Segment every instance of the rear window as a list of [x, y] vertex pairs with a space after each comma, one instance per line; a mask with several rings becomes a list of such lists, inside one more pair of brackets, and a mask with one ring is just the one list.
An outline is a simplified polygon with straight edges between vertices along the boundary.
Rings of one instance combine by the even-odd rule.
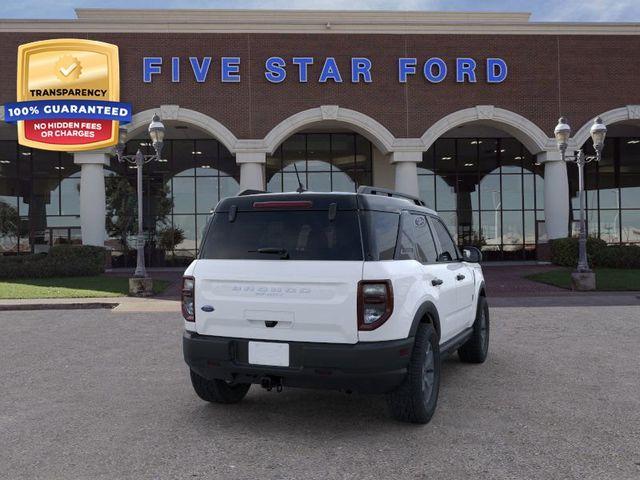
[[337, 211], [335, 219], [329, 220], [328, 210], [316, 211], [300, 211], [285, 210], [281, 211], [238, 211], [234, 221], [230, 222], [228, 214], [223, 212], [214, 215], [203, 243], [201, 259], [236, 259], [269, 260], [287, 259], [294, 260], [330, 260], [343, 261], [363, 259], [361, 239], [357, 211]]

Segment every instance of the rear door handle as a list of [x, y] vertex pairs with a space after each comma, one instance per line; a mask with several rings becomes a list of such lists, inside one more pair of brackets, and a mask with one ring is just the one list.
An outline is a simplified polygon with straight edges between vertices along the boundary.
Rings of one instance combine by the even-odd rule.
[[443, 284], [443, 280], [436, 278], [437, 279], [433, 279], [431, 282], [433, 286], [438, 286]]
[[456, 277], [457, 280], [460, 281], [464, 280], [465, 279], [465, 275], [461, 274], [458, 274]]

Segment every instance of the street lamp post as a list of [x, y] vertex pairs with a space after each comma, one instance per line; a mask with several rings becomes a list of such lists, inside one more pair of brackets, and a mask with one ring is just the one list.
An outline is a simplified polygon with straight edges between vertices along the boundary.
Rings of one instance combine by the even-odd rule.
[[137, 195], [138, 217], [138, 229], [136, 241], [137, 257], [136, 269], [134, 274], [134, 278], [139, 279], [147, 279], [147, 274], [145, 266], [144, 249], [143, 218], [143, 192], [142, 173], [143, 165], [151, 161], [160, 160], [165, 132], [165, 127], [156, 113], [148, 127], [148, 131], [155, 153], [151, 155], [144, 155], [139, 148], [135, 155], [125, 155], [126, 128], [121, 127], [119, 134], [119, 141], [115, 149], [118, 161], [125, 162], [135, 165], [137, 172]]
[[579, 225], [579, 257], [576, 271], [572, 277], [575, 288], [583, 290], [591, 290], [595, 288], [595, 277], [589, 266], [586, 247], [587, 237], [585, 212], [586, 206], [584, 184], [584, 166], [593, 161], [600, 162], [607, 129], [600, 117], [596, 118], [590, 130], [593, 145], [596, 155], [585, 155], [582, 149], [569, 156], [566, 152], [571, 132], [571, 128], [564, 117], [561, 117], [554, 131], [555, 136], [563, 161], [570, 161], [576, 163], [578, 171], [580, 214]]

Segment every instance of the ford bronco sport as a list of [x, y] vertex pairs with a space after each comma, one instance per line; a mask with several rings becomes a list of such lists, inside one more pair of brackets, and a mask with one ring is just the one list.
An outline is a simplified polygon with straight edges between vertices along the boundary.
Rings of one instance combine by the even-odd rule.
[[435, 411], [438, 396], [442, 355], [457, 351], [462, 362], [484, 363], [489, 343], [489, 315], [478, 249], [466, 247], [461, 254], [441, 219], [419, 199], [372, 187], [361, 187], [357, 193], [248, 193], [220, 201], [209, 221], [199, 257], [185, 271], [182, 292], [182, 311], [184, 318], [183, 352], [196, 394], [206, 401], [221, 403], [240, 402], [254, 383], [276, 391], [286, 387], [323, 388], [386, 394], [390, 413], [399, 420], [427, 424]]

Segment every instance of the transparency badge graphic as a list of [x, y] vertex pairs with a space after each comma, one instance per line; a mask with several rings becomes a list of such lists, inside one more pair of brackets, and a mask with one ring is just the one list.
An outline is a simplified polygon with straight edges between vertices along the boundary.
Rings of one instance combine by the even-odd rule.
[[111, 146], [117, 144], [119, 124], [131, 122], [131, 105], [120, 101], [118, 46], [96, 41], [76, 39], [55, 39], [24, 44], [18, 48], [17, 102], [5, 104], [5, 121], [16, 122], [18, 127], [18, 140], [21, 145], [47, 150], [68, 151], [85, 151]]

